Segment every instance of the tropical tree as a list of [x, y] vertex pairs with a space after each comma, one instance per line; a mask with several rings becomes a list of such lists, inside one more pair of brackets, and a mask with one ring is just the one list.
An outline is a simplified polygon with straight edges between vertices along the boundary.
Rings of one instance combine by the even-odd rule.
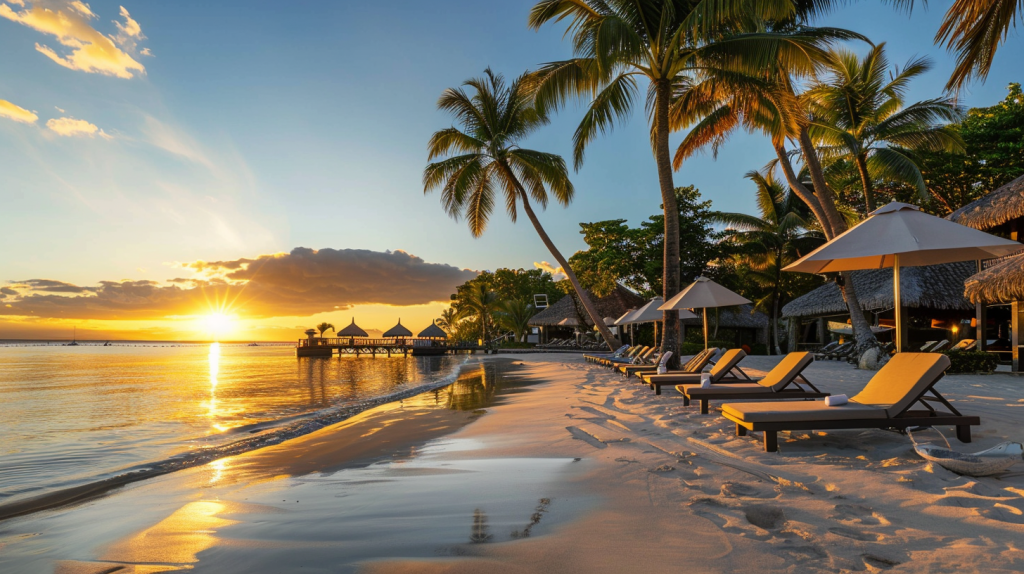
[[334, 331], [335, 327], [330, 323], [324, 322], [316, 326], [316, 328], [320, 333], [320, 337], [323, 338], [323, 333], [329, 330]]
[[[975, 78], [983, 80], [987, 77], [999, 45], [1004, 41], [1011, 25], [1015, 25], [1018, 12], [1024, 10], [1024, 0], [955, 0], [946, 13], [935, 38], [937, 44], [946, 43], [947, 49], [957, 54], [957, 64], [946, 86], [947, 90], [958, 90]], [[909, 3], [913, 0], [896, 0], [902, 3]]]
[[[769, 138], [776, 154], [776, 161], [793, 193], [806, 204], [817, 220], [826, 238], [830, 240], [849, 229], [849, 221], [837, 203], [835, 191], [829, 186], [822, 163], [809, 131], [811, 116], [806, 98], [797, 93], [797, 88], [816, 66], [827, 60], [827, 52], [811, 44], [805, 52], [807, 60], [776, 58], [753, 77], [748, 77], [739, 82], [731, 75], [711, 69], [705, 70], [701, 81], [688, 85], [677, 101], [673, 116], [680, 128], [691, 127], [676, 152], [673, 164], [677, 166], [689, 157], [708, 148], [715, 153], [739, 126], [753, 132], [761, 132]], [[837, 281], [846, 301], [860, 354], [879, 345], [865, 317], [849, 272], [839, 273]], [[811, 180], [808, 185], [794, 167], [791, 156], [799, 156]], [[842, 32], [833, 31], [827, 38], [842, 36]], [[783, 23], [778, 26], [784, 31], [794, 26]]]
[[527, 215], [544, 244], [564, 271], [591, 318], [598, 325], [606, 343], [613, 350], [619, 342], [604, 324], [593, 303], [581, 287], [575, 274], [540, 223], [531, 205], [531, 200], [546, 208], [550, 193], [563, 207], [571, 202], [574, 192], [564, 160], [558, 155], [522, 148], [520, 142], [550, 120], [536, 108], [525, 74], [507, 84], [502, 76], [487, 69], [484, 77], [469, 80], [462, 85], [472, 89], [472, 96], [461, 88], [446, 89], [438, 101], [438, 108], [452, 114], [460, 126], [440, 130], [433, 135], [428, 146], [428, 161], [445, 157], [425, 167], [423, 178], [425, 193], [441, 187], [441, 204], [452, 218], [466, 217], [473, 237], [479, 237], [484, 231], [492, 213], [499, 187], [507, 214], [515, 223], [520, 205]]
[[[536, 73], [538, 106], [545, 110], [561, 107], [572, 98], [590, 99], [589, 107], [573, 136], [575, 168], [581, 167], [587, 145], [612, 128], [615, 122], [627, 119], [639, 99], [640, 81], [647, 80], [647, 106], [651, 144], [656, 164], [664, 213], [663, 296], [667, 299], [680, 292], [679, 213], [674, 191], [668, 133], [683, 123], [670, 111], [682, 91], [710, 69], [718, 69], [723, 77], [745, 71], [753, 73], [778, 57], [795, 66], [806, 58], [807, 43], [822, 35], [814, 30], [800, 37], [780, 35], [762, 29], [743, 34], [732, 33], [743, 22], [762, 19], [781, 20], [797, 16], [797, 3], [787, 0], [727, 0], [712, 3], [689, 0], [638, 1], [634, 0], [542, 0], [530, 11], [529, 26], [537, 30], [548, 22], [567, 20], [575, 58], [546, 64]], [[662, 350], [678, 350], [679, 338], [678, 311], [665, 311]], [[689, 106], [698, 106], [703, 103], [691, 101]]]
[[522, 299], [511, 299], [502, 301], [498, 307], [497, 320], [500, 327], [513, 332], [516, 342], [525, 342], [525, 337], [529, 330], [529, 321], [536, 312], [533, 304], [526, 300]]
[[754, 300], [755, 306], [772, 317], [772, 338], [768, 342], [776, 354], [782, 353], [779, 337], [779, 309], [781, 304], [801, 292], [807, 286], [802, 274], [784, 273], [782, 269], [824, 243], [824, 234], [813, 230], [818, 225], [811, 218], [808, 208], [782, 183], [776, 180], [773, 171], [762, 174], [752, 170], [744, 176], [755, 183], [759, 216], [740, 213], [718, 212], [714, 214], [715, 221], [729, 225], [727, 240], [736, 246], [734, 259], [744, 270], [744, 281], [753, 283], [766, 291], [765, 295]]
[[862, 58], [847, 49], [831, 49], [826, 60], [827, 74], [803, 94], [811, 114], [809, 131], [825, 164], [845, 159], [855, 166], [863, 192], [865, 213], [870, 213], [876, 209], [874, 181], [878, 179], [915, 186], [922, 198], [929, 197], [925, 181], [911, 151], [934, 151], [963, 152], [963, 142], [956, 130], [946, 124], [961, 120], [962, 113], [950, 98], [941, 97], [905, 105], [905, 95], [911, 81], [929, 70], [933, 64], [926, 58], [912, 59], [901, 69], [890, 70], [884, 42], [872, 47]]
[[476, 319], [479, 323], [479, 330], [481, 338], [486, 342], [489, 338], [489, 328], [493, 320], [493, 314], [497, 307], [498, 303], [498, 297], [496, 293], [488, 289], [485, 285], [477, 284], [466, 293], [466, 297], [460, 301], [461, 310], [467, 315]]
[[455, 336], [459, 321], [461, 320], [462, 316], [459, 309], [454, 306], [450, 306], [449, 308], [443, 310], [436, 324], [451, 337]]

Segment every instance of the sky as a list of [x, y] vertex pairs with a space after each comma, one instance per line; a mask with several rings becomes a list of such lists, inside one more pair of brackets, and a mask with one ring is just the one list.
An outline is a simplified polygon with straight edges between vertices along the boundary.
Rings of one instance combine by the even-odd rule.
[[[429, 135], [452, 124], [434, 105], [441, 92], [491, 68], [510, 77], [572, 54], [559, 24], [534, 32], [525, 26], [532, 0], [404, 2], [143, 2], [0, 0], [0, 203], [0, 338], [66, 338], [74, 325], [87, 337], [98, 338], [290, 340], [321, 320], [344, 326], [354, 319], [367, 330], [386, 330], [400, 320], [416, 332], [438, 316], [454, 287], [481, 270], [534, 267], [553, 260], [525, 218], [514, 226], [498, 210], [482, 238], [473, 240], [465, 223], [447, 218], [436, 194], [424, 195], [421, 180]], [[642, 109], [588, 149], [585, 165], [572, 175], [577, 197], [568, 209], [552, 205], [539, 217], [565, 256], [585, 247], [578, 223], [625, 217], [635, 225], [659, 210], [659, 192]], [[886, 45], [891, 62], [900, 64], [915, 56], [931, 56], [935, 68], [911, 86], [910, 101], [939, 96], [954, 60], [932, 41], [948, 2], [933, 2], [909, 16], [875, 0], [852, 3], [816, 23], [850, 28]], [[753, 189], [742, 175], [774, 157], [763, 137], [738, 133], [717, 155], [692, 158], [675, 175], [676, 185], [695, 184], [718, 210], [755, 212]], [[1024, 44], [1016, 30], [1001, 47], [990, 77], [959, 94], [964, 106], [991, 105], [1005, 97], [1007, 83], [1024, 80], [1019, 58]], [[571, 158], [571, 135], [583, 111], [570, 106], [524, 145]]]

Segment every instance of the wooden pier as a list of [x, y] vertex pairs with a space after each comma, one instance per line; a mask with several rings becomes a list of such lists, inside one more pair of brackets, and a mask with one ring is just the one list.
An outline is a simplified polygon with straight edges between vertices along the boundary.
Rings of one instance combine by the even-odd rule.
[[396, 355], [430, 356], [462, 352], [474, 353], [478, 351], [488, 352], [487, 348], [477, 345], [448, 345], [444, 340], [437, 340], [406, 338], [392, 338], [382, 339], [341, 337], [343, 338], [315, 338], [299, 339], [296, 346], [296, 357], [329, 357], [335, 354], [342, 355], [368, 356], [375, 357], [379, 355], [390, 357]]

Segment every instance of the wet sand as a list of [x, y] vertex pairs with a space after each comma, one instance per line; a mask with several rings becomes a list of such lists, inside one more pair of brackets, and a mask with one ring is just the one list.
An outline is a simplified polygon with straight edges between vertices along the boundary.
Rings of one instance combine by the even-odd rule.
[[[672, 390], [659, 398], [646, 388], [570, 356], [526, 355], [512, 360], [498, 359], [447, 397], [425, 395], [373, 411], [287, 443], [138, 484], [86, 505], [0, 522], [0, 570], [14, 572], [317, 572], [803, 572], [1017, 572], [1024, 569], [1024, 462], [997, 478], [961, 477], [916, 457], [906, 436], [880, 430], [781, 433], [779, 453], [763, 453], [757, 436], [737, 437], [722, 417], [685, 407]], [[972, 445], [952, 444], [961, 451], [977, 451], [1003, 440], [1022, 440], [1019, 419], [1024, 410], [1024, 382], [1017, 377], [947, 376], [938, 388], [963, 412], [983, 417]], [[844, 364], [821, 362], [806, 371], [812, 382], [831, 392], [854, 393], [871, 377]], [[778, 358], [750, 357], [743, 365], [753, 372], [770, 368]]]

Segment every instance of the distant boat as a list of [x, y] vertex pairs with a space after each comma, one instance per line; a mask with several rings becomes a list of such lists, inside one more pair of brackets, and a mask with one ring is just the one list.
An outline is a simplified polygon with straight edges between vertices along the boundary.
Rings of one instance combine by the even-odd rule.
[[257, 343], [253, 342], [249, 344], [246, 346], [254, 347], [258, 346]]
[[79, 346], [77, 342], [77, 327], [74, 327], [73, 341], [70, 343], [66, 345], [68, 346]]

